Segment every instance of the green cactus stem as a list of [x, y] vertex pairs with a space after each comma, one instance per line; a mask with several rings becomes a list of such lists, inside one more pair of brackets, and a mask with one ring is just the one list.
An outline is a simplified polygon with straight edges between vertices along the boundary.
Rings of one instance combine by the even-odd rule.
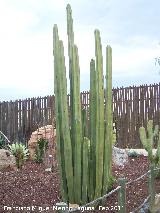
[[75, 196], [75, 202], [78, 203], [81, 198], [81, 156], [82, 136], [82, 128], [81, 113], [81, 109], [80, 90], [80, 78], [79, 73], [80, 75], [79, 64], [78, 53], [78, 49], [74, 44], [74, 46], [72, 49], [72, 89], [73, 98], [72, 96], [73, 103], [72, 108], [73, 111], [71, 116], [73, 116], [72, 120], [74, 128], [72, 132], [72, 128], [71, 130], [72, 140], [73, 140], [72, 145], [73, 143], [75, 147], [74, 160], [74, 182], [75, 192], [74, 190]]
[[94, 198], [96, 182], [95, 175], [96, 177], [96, 166], [95, 168], [96, 162], [96, 129], [95, 131], [96, 125], [96, 105], [97, 107], [96, 100], [97, 102], [96, 95], [96, 74], [95, 65], [95, 61], [92, 59], [90, 63], [90, 102], [89, 106], [90, 114], [90, 151], [90, 167], [89, 165], [90, 173], [90, 182], [89, 186], [90, 194], [89, 192], [90, 200], [93, 200]]
[[84, 137], [83, 144], [83, 165], [82, 169], [83, 167], [82, 184], [82, 202], [84, 205], [87, 201], [88, 203], [88, 195], [89, 179], [89, 170], [88, 166], [90, 165], [88, 165], [89, 159], [89, 154], [90, 144], [90, 140], [88, 138]]
[[54, 63], [54, 85], [55, 101], [56, 119], [56, 134], [57, 154], [58, 152], [57, 156], [59, 168], [60, 176], [60, 189], [63, 200], [66, 201], [68, 200], [66, 182], [66, 180], [64, 172], [64, 165], [61, 156], [60, 139], [60, 133], [61, 119], [61, 115], [59, 112], [59, 107], [60, 103], [58, 97], [59, 91], [59, 87], [57, 87], [57, 83], [59, 80], [59, 76], [57, 70], [58, 72], [59, 66], [59, 59], [58, 61], [59, 55], [59, 46], [58, 48], [59, 41], [58, 30], [57, 25], [54, 25], [53, 32], [53, 45]]
[[[67, 27], [68, 43], [68, 49], [69, 65], [69, 71], [70, 87], [70, 120], [71, 132], [74, 132], [74, 123], [73, 118], [74, 120], [73, 107], [73, 89], [72, 68], [73, 70], [72, 63], [73, 65], [72, 56], [72, 49], [74, 45], [74, 37], [73, 26], [73, 22], [71, 6], [68, 3], [66, 8], [67, 14]], [[74, 139], [72, 137], [72, 133], [71, 135], [72, 148], [73, 158], [73, 168], [74, 166], [74, 162], [75, 146]]]
[[88, 127], [88, 118], [87, 111], [84, 107], [82, 110], [82, 138], [90, 136], [89, 135], [89, 133], [88, 130], [89, 132]]
[[60, 157], [59, 158], [60, 168], [62, 165], [61, 172], [61, 173], [63, 181], [63, 187], [65, 190], [65, 194], [69, 195], [64, 198], [73, 202], [74, 201], [73, 190], [73, 178], [72, 157], [72, 153], [70, 136], [69, 125], [68, 113], [67, 96], [67, 87], [66, 72], [65, 67], [64, 50], [62, 41], [59, 41], [58, 34], [58, 29], [56, 25], [54, 27], [54, 45], [55, 67], [55, 86], [56, 106], [57, 118], [56, 122], [58, 123], [58, 127], [59, 127], [57, 134], [58, 139], [57, 141], [57, 145]]
[[[158, 141], [157, 147], [157, 151], [155, 155], [153, 154], [154, 142], [154, 138], [159, 136], [159, 127], [160, 126], [156, 125], [154, 130], [153, 128], [153, 120], [149, 120], [147, 124], [147, 132], [144, 127], [140, 127], [139, 129], [140, 139], [144, 147], [148, 153], [148, 157], [152, 165], [153, 162], [156, 165], [159, 161], [160, 155], [159, 157], [160, 146], [160, 142]], [[160, 141], [160, 138], [159, 139]]]
[[96, 73], [97, 87], [96, 106], [96, 127], [95, 125], [96, 133], [96, 179], [95, 198], [101, 197], [102, 189], [103, 169], [103, 160], [104, 140], [104, 96], [103, 77], [103, 65], [102, 50], [101, 43], [100, 32], [97, 30], [95, 30], [95, 46], [96, 66]]
[[105, 118], [106, 122], [105, 129], [105, 135], [104, 154], [104, 171], [103, 194], [104, 192], [105, 194], [108, 189], [109, 179], [111, 178], [112, 164], [112, 157], [113, 131], [113, 117], [112, 98], [112, 50], [110, 46], [107, 46], [106, 51], [106, 99]]

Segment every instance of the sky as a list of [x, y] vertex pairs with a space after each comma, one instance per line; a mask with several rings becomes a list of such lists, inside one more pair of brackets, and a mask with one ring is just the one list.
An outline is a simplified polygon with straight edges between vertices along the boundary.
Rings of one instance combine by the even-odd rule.
[[67, 73], [68, 78], [67, 36], [66, 21], [66, 7], [67, 3], [71, 4], [74, 23], [75, 42], [78, 47], [80, 64], [81, 80], [81, 91], [89, 90], [89, 66], [91, 58], [95, 58], [94, 33], [95, 28], [100, 30], [103, 49], [104, 69], [105, 72], [105, 49], [107, 45], [111, 45], [113, 54], [113, 87], [123, 87], [135, 85], [158, 83], [160, 82], [160, 67], [155, 64], [155, 58], [160, 56], [160, 29], [159, 31], [160, 15], [159, 11], [160, 5], [160, 0], [147, 1], [145, 0], [101, 0], [97, 1], [89, 0], [56, 0], [0, 0], [0, 101], [4, 101], [51, 95], [54, 93], [53, 47], [53, 24], [58, 25], [60, 39], [64, 41], [65, 50]]

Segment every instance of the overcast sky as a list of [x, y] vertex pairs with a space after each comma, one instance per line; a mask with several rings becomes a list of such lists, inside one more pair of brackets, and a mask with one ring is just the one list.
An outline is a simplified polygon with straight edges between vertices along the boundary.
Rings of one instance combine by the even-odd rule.
[[[60, 38], [64, 41], [65, 47], [65, 51], [67, 57], [66, 17], [66, 6], [69, 2], [72, 7], [74, 23], [75, 43], [78, 45], [79, 51], [81, 78], [81, 90], [87, 90], [89, 87], [89, 67], [90, 59], [94, 57], [94, 31], [96, 28], [100, 30], [103, 47], [103, 55], [105, 60], [105, 48], [107, 44], [111, 44], [113, 51], [113, 86], [115, 87], [145, 84], [156, 83], [160, 82], [159, 67], [155, 65], [155, 57], [160, 56], [160, 29], [159, 31], [160, 15], [159, 11], [160, 5], [160, 0], [154, 0], [150, 1], [142, 0], [101, 0], [97, 1], [89, 0], [69, 0], [71, 1], [55, 0], [0, 0], [0, 101], [23, 98], [49, 95], [53, 95], [53, 59], [52, 52], [53, 40], [52, 36], [53, 26], [55, 23], [58, 25]], [[66, 57], [66, 61], [69, 59]]]

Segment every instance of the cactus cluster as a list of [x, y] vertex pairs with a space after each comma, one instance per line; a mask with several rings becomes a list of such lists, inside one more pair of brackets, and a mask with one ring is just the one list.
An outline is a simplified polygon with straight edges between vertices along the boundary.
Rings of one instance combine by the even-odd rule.
[[67, 94], [67, 83], [65, 62], [63, 42], [59, 38], [57, 25], [54, 25], [53, 34], [54, 75], [54, 84], [55, 102], [56, 114], [57, 154], [61, 183], [61, 192], [63, 201], [71, 203], [82, 204], [90, 201], [103, 195], [110, 187], [112, 176], [111, 172], [113, 131], [112, 100], [112, 50], [110, 46], [106, 46], [106, 105], [104, 108], [104, 87], [103, 64], [102, 50], [100, 34], [99, 30], [95, 30], [95, 61], [93, 58], [90, 63], [90, 107], [88, 112], [81, 107], [80, 90], [80, 73], [78, 49], [74, 42], [73, 21], [71, 8], [69, 4], [67, 6], [67, 24], [68, 46], [69, 68], [70, 90], [70, 101], [68, 107]]
[[[157, 124], [153, 130], [153, 120], [149, 120], [147, 124], [147, 132], [144, 127], [140, 127], [139, 131], [140, 135], [140, 139], [145, 149], [148, 153], [148, 156], [150, 163], [155, 165], [156, 167], [159, 163], [160, 165], [160, 134], [159, 127]], [[154, 145], [155, 145], [154, 142], [155, 137], [159, 138], [158, 139], [157, 148], [156, 153], [153, 153]]]

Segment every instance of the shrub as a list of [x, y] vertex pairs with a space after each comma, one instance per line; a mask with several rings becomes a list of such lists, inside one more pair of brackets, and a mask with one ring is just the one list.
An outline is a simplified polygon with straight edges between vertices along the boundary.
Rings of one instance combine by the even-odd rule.
[[48, 147], [48, 141], [46, 139], [40, 138], [37, 143], [37, 145], [35, 155], [35, 161], [38, 163], [42, 163], [43, 161], [45, 152]]
[[8, 145], [9, 149], [14, 156], [15, 156], [16, 160], [16, 165], [18, 169], [22, 169], [22, 167], [24, 163], [28, 158], [29, 154], [29, 150], [25, 147], [26, 146], [20, 143], [16, 142], [17, 143], [14, 143], [10, 145]]
[[139, 154], [134, 150], [129, 150], [128, 152], [128, 156], [131, 157], [137, 157], [141, 155]]

